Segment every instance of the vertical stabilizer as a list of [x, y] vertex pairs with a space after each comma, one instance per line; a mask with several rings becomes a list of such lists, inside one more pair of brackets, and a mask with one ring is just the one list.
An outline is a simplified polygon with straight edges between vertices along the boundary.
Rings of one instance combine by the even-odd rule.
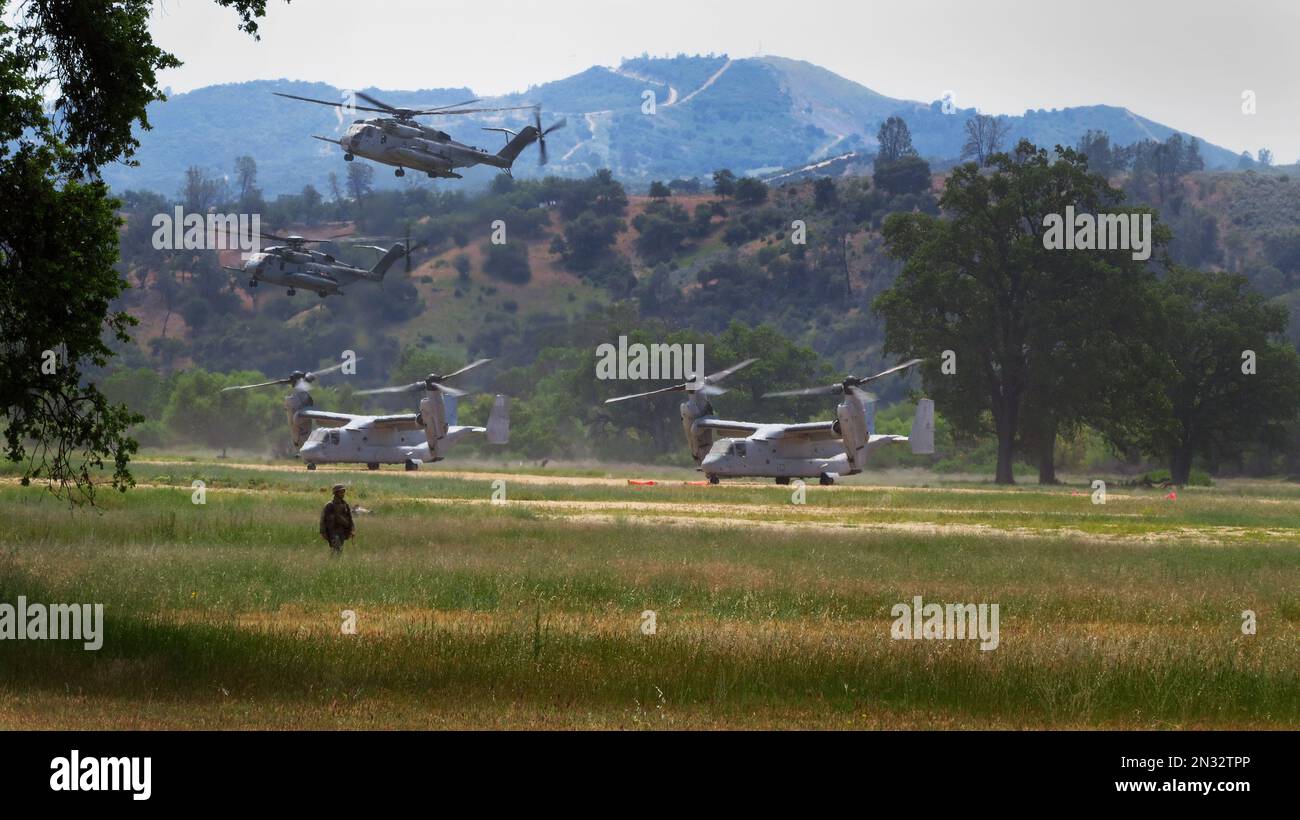
[[487, 423], [487, 438], [490, 444], [504, 445], [508, 443], [509, 433], [508, 397], [499, 394], [495, 396], [493, 407]]
[[914, 454], [934, 454], [934, 402], [929, 399], [922, 399], [918, 401], [909, 438], [911, 449]]

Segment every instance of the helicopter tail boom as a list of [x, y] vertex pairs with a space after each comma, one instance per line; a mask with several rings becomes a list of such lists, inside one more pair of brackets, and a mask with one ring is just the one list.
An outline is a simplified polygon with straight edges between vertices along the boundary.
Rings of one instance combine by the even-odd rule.
[[383, 257], [378, 261], [370, 271], [370, 278], [378, 280], [382, 280], [385, 274], [392, 264], [403, 257], [406, 253], [406, 247], [401, 243], [397, 243], [385, 253]]
[[509, 168], [521, 152], [537, 139], [539, 132], [534, 126], [527, 126], [512, 138], [501, 150], [496, 156], [503, 161], [502, 167]]

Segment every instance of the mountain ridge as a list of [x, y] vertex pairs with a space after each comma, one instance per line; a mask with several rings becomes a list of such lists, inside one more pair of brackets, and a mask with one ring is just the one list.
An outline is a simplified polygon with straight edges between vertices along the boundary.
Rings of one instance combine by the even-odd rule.
[[[704, 176], [723, 166], [741, 173], [764, 173], [798, 167], [850, 151], [872, 153], [876, 129], [887, 116], [901, 115], [908, 123], [918, 152], [939, 164], [957, 160], [964, 138], [964, 123], [977, 109], [960, 107], [945, 114], [941, 103], [891, 98], [810, 62], [777, 56], [734, 58], [724, 55], [626, 58], [616, 67], [597, 66], [514, 93], [483, 98], [488, 105], [539, 103], [548, 122], [567, 116], [570, 126], [550, 137], [552, 162], [543, 172], [564, 176], [585, 176], [604, 166], [634, 185], [652, 180]], [[330, 171], [344, 179], [346, 168], [336, 148], [311, 139], [311, 134], [338, 135], [351, 121], [336, 109], [274, 98], [271, 91], [342, 101], [343, 91], [327, 84], [280, 79], [211, 85], [180, 94], [148, 108], [153, 130], [140, 133], [139, 167], [114, 166], [103, 177], [117, 192], [133, 187], [172, 195], [180, 188], [186, 167], [197, 165], [213, 176], [230, 176], [236, 156], [251, 155], [259, 162], [259, 184], [267, 196], [296, 192], [308, 184], [327, 192]], [[1180, 131], [1118, 106], [1101, 104], [1006, 115], [1009, 145], [1024, 137], [1040, 145], [1073, 145], [1086, 130], [1105, 130], [1117, 146], [1148, 138], [1162, 140]], [[363, 90], [394, 105], [433, 105], [457, 103], [476, 96], [468, 86], [403, 91], [368, 88]], [[455, 138], [488, 148], [496, 145], [479, 127], [523, 125], [527, 111], [464, 116], [448, 128]], [[1200, 140], [1207, 168], [1233, 168], [1237, 154]], [[489, 168], [470, 169], [462, 183], [438, 181], [439, 188], [482, 187], [495, 175]], [[387, 167], [376, 165], [375, 185], [386, 189], [420, 182], [395, 179]], [[531, 151], [516, 166], [516, 174], [529, 178], [542, 174]]]

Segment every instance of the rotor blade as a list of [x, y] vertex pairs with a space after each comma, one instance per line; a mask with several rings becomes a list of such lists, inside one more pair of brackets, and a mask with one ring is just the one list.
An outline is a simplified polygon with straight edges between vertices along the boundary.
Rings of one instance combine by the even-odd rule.
[[435, 116], [444, 115], [455, 115], [486, 112], [494, 112], [532, 109], [535, 106], [527, 106], [495, 107], [486, 107], [466, 109], [448, 110], [439, 110], [414, 112], [419, 115], [431, 115]]
[[433, 388], [438, 391], [442, 392], [455, 397], [460, 397], [468, 395], [470, 394], [466, 391], [443, 384], [439, 383], [434, 383]]
[[335, 241], [344, 235], [339, 235], [327, 238], [307, 238], [303, 237], [297, 238], [284, 237], [264, 232], [259, 233], [259, 239], [268, 239], [279, 242], [304, 244], [309, 243], [319, 243]]
[[398, 109], [371, 96], [363, 92], [354, 92], [356, 96], [370, 103], [375, 106], [378, 106], [378, 110], [390, 113], [396, 112]]
[[241, 390], [289, 383], [290, 379], [279, 379], [255, 384], [232, 386], [225, 387], [219, 392], [225, 392], [233, 390]]
[[[305, 377], [309, 382], [324, 374], [338, 370], [343, 367], [348, 362], [341, 362], [326, 368], [309, 372], [305, 374]], [[360, 361], [360, 358], [352, 360], [355, 361]]]
[[923, 361], [921, 358], [915, 358], [903, 363], [902, 363], [871, 376], [859, 380], [859, 384], [863, 384], [893, 373], [909, 368]]
[[444, 380], [464, 373], [481, 365], [491, 361], [491, 358], [482, 358], [471, 363], [454, 372], [447, 374], [442, 377]]
[[[338, 108], [346, 107], [351, 109], [376, 112], [381, 113], [390, 113], [391, 109], [372, 108], [361, 106], [348, 106], [342, 101], [328, 101], [294, 95], [278, 92], [270, 92], [278, 96], [320, 104]], [[359, 93], [358, 96], [365, 96]]]
[[786, 397], [819, 395], [833, 395], [843, 393], [844, 387], [838, 383], [834, 385], [790, 390], [770, 392], [762, 394], [762, 398]]
[[[458, 112], [447, 112], [446, 109], [455, 109], [481, 101], [481, 98], [475, 98], [453, 104], [449, 104], [425, 109], [415, 109], [395, 107], [381, 101], [363, 92], [355, 92], [356, 96], [380, 107], [381, 110], [394, 114], [401, 113], [412, 115], [427, 115], [443, 113], [460, 113]], [[494, 110], [509, 110], [507, 109], [492, 109], [484, 108], [479, 110], [485, 111]]]
[[480, 102], [482, 98], [475, 98], [453, 104], [438, 106], [421, 110], [417, 113], [424, 114], [429, 114], [436, 113], [443, 110], [457, 108], [475, 103]]
[[715, 382], [723, 379], [746, 367], [758, 360], [756, 358], [749, 358], [730, 367], [705, 377], [704, 381], [709, 382]]
[[650, 396], [670, 392], [678, 392], [686, 390], [687, 386], [685, 383], [668, 387], [641, 393], [626, 395], [605, 400], [604, 403], [609, 404], [635, 398]]
[[858, 400], [864, 404], [869, 402], [873, 402], [877, 400], [877, 396], [873, 393], [861, 389], [857, 387], [850, 387], [851, 392]]
[[542, 136], [548, 135], [557, 130], [564, 128], [567, 124], [567, 118], [561, 118], [560, 120], [553, 124], [542, 132]]
[[416, 390], [420, 390], [426, 387], [425, 383], [423, 381], [401, 386], [393, 386], [357, 391], [356, 395], [364, 395], [387, 394], [406, 392], [412, 392]]

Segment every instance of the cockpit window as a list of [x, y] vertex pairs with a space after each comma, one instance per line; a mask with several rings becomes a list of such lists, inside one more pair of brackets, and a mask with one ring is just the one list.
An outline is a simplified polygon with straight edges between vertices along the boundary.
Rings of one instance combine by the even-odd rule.
[[733, 446], [734, 454], [741, 458], [745, 458], [747, 454], [747, 443], [743, 441], [737, 441]]

